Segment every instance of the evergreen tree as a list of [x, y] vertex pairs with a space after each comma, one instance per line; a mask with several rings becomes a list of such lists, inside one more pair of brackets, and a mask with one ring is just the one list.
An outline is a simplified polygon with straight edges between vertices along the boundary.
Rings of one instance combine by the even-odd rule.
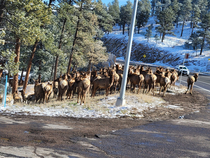
[[207, 13], [208, 11], [208, 5], [209, 1], [207, 0], [196, 0], [194, 4], [197, 4], [201, 12], [201, 17]]
[[195, 51], [196, 49], [196, 56], [197, 54], [197, 50], [200, 46], [201, 42], [201, 40], [198, 33], [192, 33], [188, 41], [189, 41], [189, 42], [193, 48]]
[[138, 33], [139, 35], [139, 31], [141, 27], [145, 26], [149, 19], [151, 7], [150, 2], [149, 0], [143, 0], [138, 2], [137, 14], [136, 19], [137, 17], [136, 21], [137, 23]]
[[159, 39], [160, 40], [159, 36], [156, 34], [155, 33], [154, 39], [155, 37], [156, 45]]
[[151, 24], [146, 30], [145, 38], [147, 39], [147, 42], [149, 42], [149, 40], [151, 37], [152, 36], [152, 32], [153, 24]]
[[157, 0], [151, 0], [151, 11], [152, 9], [151, 13], [153, 17], [155, 13], [155, 9]]
[[174, 22], [175, 22], [177, 27], [178, 27], [178, 23], [180, 14], [180, 11], [181, 3], [178, 2], [178, 0], [173, 0], [171, 4], [173, 10], [175, 14], [176, 18]]
[[182, 37], [184, 29], [184, 27], [186, 20], [188, 20], [190, 18], [192, 9], [192, 3], [191, 2], [193, 1], [189, 0], [184, 0], [183, 3], [182, 7], [181, 8], [181, 19], [183, 22], [182, 26], [181, 35], [180, 36]]
[[173, 10], [172, 7], [169, 7], [164, 10], [159, 12], [159, 13], [157, 16], [158, 21], [157, 19], [156, 24], [160, 24], [160, 26], [156, 27], [156, 30], [160, 33], [162, 33], [162, 41], [161, 39], [162, 43], [164, 39], [166, 34], [170, 34], [174, 35], [175, 34], [171, 31], [174, 27], [173, 26], [173, 22], [175, 19], [175, 15]]
[[192, 30], [191, 34], [193, 34], [193, 31], [195, 27], [198, 27], [198, 25], [197, 25], [200, 21], [200, 14], [201, 12], [198, 6], [199, 5], [193, 4], [192, 7], [192, 13], [191, 20], [192, 18], [191, 22], [192, 26]]
[[120, 12], [119, 1], [118, 0], [114, 0], [111, 5], [109, 2], [108, 7], [109, 8], [108, 11], [109, 13], [113, 18], [116, 24], [117, 22], [119, 25], [120, 19]]
[[[73, 57], [77, 55], [77, 54], [81, 54], [83, 53], [85, 48], [84, 46], [87, 40], [94, 39], [92, 38], [96, 35], [97, 21], [97, 15], [91, 11], [92, 5], [93, 7], [91, 0], [88, 0], [84, 1], [77, 1], [77, 4], [79, 7], [77, 14], [77, 18], [78, 18], [75, 26], [75, 30], [74, 35], [72, 39], [72, 48], [71, 48], [69, 61], [67, 69], [67, 73], [69, 73]], [[84, 55], [82, 59], [85, 59]]]
[[129, 26], [131, 21], [132, 11], [132, 2], [131, 4], [130, 0], [128, 0], [126, 5], [120, 7], [120, 15], [121, 23], [123, 26], [123, 35], [125, 31], [125, 26], [128, 25]]
[[114, 20], [112, 16], [107, 12], [106, 7], [104, 7], [102, 1], [100, 0], [97, 1], [99, 2], [95, 2], [95, 10], [94, 8], [95, 13], [97, 16], [98, 22], [100, 29], [101, 29], [105, 32], [111, 32], [112, 30], [112, 28], [114, 24]]
[[[30, 45], [36, 43], [41, 40], [45, 40], [45, 30], [41, 28], [42, 25], [50, 22], [51, 9], [46, 6], [42, 1], [38, 0], [25, 1], [23, 0], [15, 1], [11, 0], [7, 0], [6, 3], [6, 9], [9, 13], [5, 14], [9, 17], [9, 21], [7, 24], [7, 32], [9, 33], [10, 37], [13, 37], [13, 41], [15, 38], [15, 52], [16, 56], [14, 60], [14, 61], [18, 66], [18, 70], [19, 68], [20, 48], [21, 44], [28, 45]], [[13, 79], [13, 88], [12, 92], [15, 93], [17, 92], [18, 82], [18, 73], [15, 73]]]
[[202, 37], [201, 47], [200, 54], [201, 56], [204, 48], [204, 47], [206, 39], [207, 39], [207, 43], [209, 38], [210, 40], [210, 13], [206, 13], [208, 14], [203, 15], [202, 20], [200, 24], [200, 30], [196, 32], [198, 32], [200, 37]]

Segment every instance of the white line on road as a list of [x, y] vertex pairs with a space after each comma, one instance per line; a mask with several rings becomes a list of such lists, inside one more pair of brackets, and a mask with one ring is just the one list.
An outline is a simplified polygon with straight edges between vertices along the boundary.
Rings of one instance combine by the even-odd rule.
[[197, 81], [208, 85], [210, 85], [210, 84], [205, 82], [199, 81]]
[[[208, 90], [196, 85], [193, 85], [196, 87], [201, 89], [210, 93], [210, 90]], [[182, 80], [181, 82], [185, 82], [186, 84], [188, 83]]]

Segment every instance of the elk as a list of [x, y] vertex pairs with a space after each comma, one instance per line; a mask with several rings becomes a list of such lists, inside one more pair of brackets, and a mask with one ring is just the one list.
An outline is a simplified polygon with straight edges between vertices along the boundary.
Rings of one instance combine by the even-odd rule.
[[198, 78], [198, 75], [200, 74], [196, 73], [195, 72], [194, 76], [189, 76], [187, 80], [188, 86], [187, 91], [185, 93], [186, 95], [188, 91], [190, 86], [191, 86], [190, 91], [191, 96], [192, 94], [192, 93], [194, 82], [196, 82]]
[[47, 84], [44, 88], [44, 95], [45, 93], [44, 101], [45, 103], [45, 99], [47, 103], [48, 101], [50, 96], [53, 90], [53, 86], [52, 82], [47, 81], [49, 82]]
[[163, 95], [164, 98], [165, 94], [165, 93], [167, 89], [171, 82], [170, 77], [171, 77], [171, 73], [170, 72], [165, 75], [167, 76], [161, 76], [160, 81], [160, 83], [159, 96], [163, 87], [164, 88]]
[[67, 95], [67, 99], [71, 99], [73, 96], [74, 85], [75, 83], [75, 78], [72, 78], [68, 80], [68, 86]]
[[128, 76], [129, 80], [131, 84], [131, 89], [130, 89], [132, 92], [132, 88], [133, 86], [133, 90], [135, 93], [135, 89], [136, 85], [138, 85], [138, 89], [137, 94], [138, 94], [141, 88], [142, 84], [144, 81], [144, 76], [142, 74], [136, 75], [138, 74], [132, 74]]
[[59, 91], [57, 100], [61, 100], [62, 102], [62, 97], [67, 91], [68, 85], [68, 81], [67, 83], [68, 78], [66, 74], [65, 73], [64, 79], [60, 77], [59, 80], [58, 85], [58, 89]]
[[115, 71], [114, 74], [114, 81], [110, 91], [110, 95], [111, 94], [113, 89], [114, 89], [114, 93], [116, 93], [116, 90], [119, 83], [120, 77]]
[[86, 73], [82, 79], [81, 77], [81, 80], [78, 84], [78, 94], [77, 103], [79, 103], [79, 98], [81, 102], [80, 101], [80, 106], [83, 102], [85, 105], [86, 98], [86, 94], [89, 90], [90, 86], [90, 78], [91, 74], [89, 71], [87, 74]]
[[146, 71], [144, 71], [148, 73], [145, 74], [144, 81], [144, 91], [142, 92], [146, 93], [148, 86], [149, 84], [149, 89], [147, 93], [149, 93], [152, 88], [153, 92], [153, 96], [154, 94], [154, 87], [156, 83], [157, 77], [155, 74], [154, 75], [152, 71], [150, 68]]
[[44, 86], [40, 83], [38, 82], [40, 81], [36, 80], [35, 81], [34, 89], [35, 99], [37, 103], [38, 99], [40, 104], [42, 99], [43, 101], [44, 103], [44, 96], [45, 98], [43, 87]]
[[96, 93], [96, 92], [99, 88], [101, 89], [105, 89], [106, 91], [106, 96], [108, 96], [108, 91], [109, 93], [110, 88], [113, 84], [114, 80], [114, 70], [109, 70], [108, 75], [109, 73], [109, 77], [101, 78], [99, 79], [97, 78], [93, 81], [92, 94], [91, 96], [94, 97]]

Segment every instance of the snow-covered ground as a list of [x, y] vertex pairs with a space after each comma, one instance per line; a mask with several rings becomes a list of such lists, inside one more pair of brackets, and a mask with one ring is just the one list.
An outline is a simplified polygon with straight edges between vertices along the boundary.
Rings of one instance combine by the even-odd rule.
[[[119, 97], [119, 94], [115, 95], [111, 95], [107, 97], [103, 96], [93, 101], [91, 97], [86, 99], [90, 102], [87, 101], [86, 105], [82, 104], [82, 105], [76, 103], [76, 98], [72, 101], [67, 101], [59, 102], [50, 100], [50, 102], [46, 104], [40, 104], [30, 103], [32, 104], [20, 103], [14, 104], [13, 102], [7, 103], [5, 107], [2, 104], [0, 107], [0, 113], [6, 115], [27, 115], [42, 116], [65, 117], [88, 118], [108, 118], [131, 117], [140, 118], [144, 117], [143, 112], [152, 109], [159, 107], [175, 109], [179, 109], [179, 106], [173, 105], [168, 106], [168, 103], [161, 98], [161, 97], [143, 94], [126, 93], [125, 98], [126, 102], [126, 106], [115, 106], [117, 98]], [[171, 90], [174, 92], [167, 95], [175, 95], [175, 93], [184, 93], [187, 88], [179, 87], [178, 84]]]
[[[140, 34], [135, 33], [132, 40], [136, 42], [134, 43], [139, 43], [149, 45], [149, 46], [164, 50], [173, 53], [171, 54], [175, 54], [178, 56], [182, 56], [183, 60], [186, 53], [189, 53], [189, 58], [185, 60], [187, 62], [187, 66], [192, 72], [196, 71], [197, 72], [210, 72], [210, 49], [206, 47], [203, 51], [202, 55], [198, 55], [200, 54], [200, 49], [197, 50], [197, 53], [195, 50], [187, 49], [184, 46], [185, 43], [189, 38], [191, 34], [192, 28], [190, 28], [190, 22], [187, 22], [184, 28], [183, 36], [181, 37], [180, 38], [181, 32], [181, 26], [180, 24], [178, 28], [174, 27], [173, 31], [175, 35], [176, 36], [170, 35], [166, 35], [164, 40], [162, 43], [160, 39], [156, 44], [155, 37], [154, 39], [155, 34], [159, 35], [157, 32], [156, 34], [155, 27], [159, 26], [156, 23], [155, 25], [155, 21], [153, 17], [151, 17], [148, 22], [148, 24], [140, 29]], [[108, 39], [109, 38], [127, 38], [128, 40], [128, 35], [127, 31], [123, 36], [122, 31], [119, 30], [119, 26], [115, 26], [110, 34], [106, 35]], [[146, 32], [146, 30], [150, 24], [153, 24], [152, 35], [148, 43], [144, 35]], [[170, 65], [165, 63], [163, 64], [160, 60], [152, 64], [163, 66], [172, 66]], [[193, 30], [196, 31], [196, 28]]]

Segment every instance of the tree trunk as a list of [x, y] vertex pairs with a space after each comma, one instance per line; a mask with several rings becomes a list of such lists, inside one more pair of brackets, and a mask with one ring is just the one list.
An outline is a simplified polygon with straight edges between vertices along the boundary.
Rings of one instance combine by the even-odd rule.
[[[55, 83], [54, 80], [56, 79], [57, 73], [57, 69], [58, 65], [59, 55], [56, 55], [56, 57], [54, 69], [53, 85], [53, 87], [55, 87]], [[61, 32], [60, 39], [58, 49], [61, 49], [62, 44], [63, 34], [65, 27], [65, 25], [67, 20], [65, 17], [63, 24], [63, 26]]]
[[32, 66], [32, 61], [34, 57], [35, 53], [38, 43], [38, 41], [36, 41], [33, 47], [32, 54], [31, 52], [30, 58], [28, 62], [27, 70], [26, 73], [25, 80], [23, 86], [23, 91], [25, 92], [28, 82], [29, 78], [30, 71]]
[[[67, 69], [67, 73], [70, 73], [71, 64], [74, 52], [74, 48], [76, 44], [77, 36], [79, 28], [79, 26], [80, 18], [78, 17], [77, 25], [76, 26], [76, 30], [74, 36], [73, 43], [70, 56], [68, 65]], [[82, 2], [79, 10], [82, 11]]]
[[3, 69], [0, 69], [0, 78], [1, 78], [3, 73]]
[[91, 71], [91, 60], [89, 60], [88, 69], [88, 71]]
[[181, 36], [179, 37], [182, 37], [184, 28], [185, 21], [184, 19], [182, 27]]
[[123, 24], [123, 34], [124, 36], [125, 28], [125, 24]]
[[19, 82], [19, 85], [22, 85], [23, 84], [23, 80], [22, 82], [23, 78], [22, 80], [23, 76], [24, 69], [22, 68], [21, 74]]
[[39, 61], [39, 68], [38, 72], [39, 72], [38, 78], [38, 82], [41, 83], [41, 72], [40, 74], [41, 70], [41, 63], [43, 62]]
[[140, 27], [138, 27], [138, 35], [140, 32]]
[[[20, 54], [20, 38], [16, 38], [15, 51], [16, 56], [14, 60], [15, 63], [17, 64], [19, 62]], [[18, 87], [18, 73], [14, 75], [13, 78], [13, 85], [12, 94], [17, 93]], [[19, 71], [19, 68], [18, 69]]]
[[194, 27], [194, 23], [192, 23], [192, 27], [191, 36], [193, 33]]
[[165, 33], [163, 33], [162, 38], [162, 42], [163, 42], [165, 35]]
[[56, 78], [56, 74], [58, 65], [58, 61], [59, 57], [57, 54], [55, 62], [54, 71], [53, 84], [53, 89], [55, 86], [55, 82], [54, 82]]
[[128, 26], [128, 37], [129, 35], [129, 30], [130, 28]]
[[[202, 54], [202, 53], [204, 46], [205, 38], [205, 34], [204, 34], [201, 47], [200, 54], [201, 56]], [[205, 28], [205, 32], [206, 34], [206, 30]]]
[[[1, 78], [3, 73], [3, 69], [0, 69], [0, 78]], [[2, 68], [4, 65], [5, 64], [1, 64]]]
[[3, 15], [5, 7], [5, 4], [6, 0], [1, 0], [0, 5], [0, 27], [3, 20]]

